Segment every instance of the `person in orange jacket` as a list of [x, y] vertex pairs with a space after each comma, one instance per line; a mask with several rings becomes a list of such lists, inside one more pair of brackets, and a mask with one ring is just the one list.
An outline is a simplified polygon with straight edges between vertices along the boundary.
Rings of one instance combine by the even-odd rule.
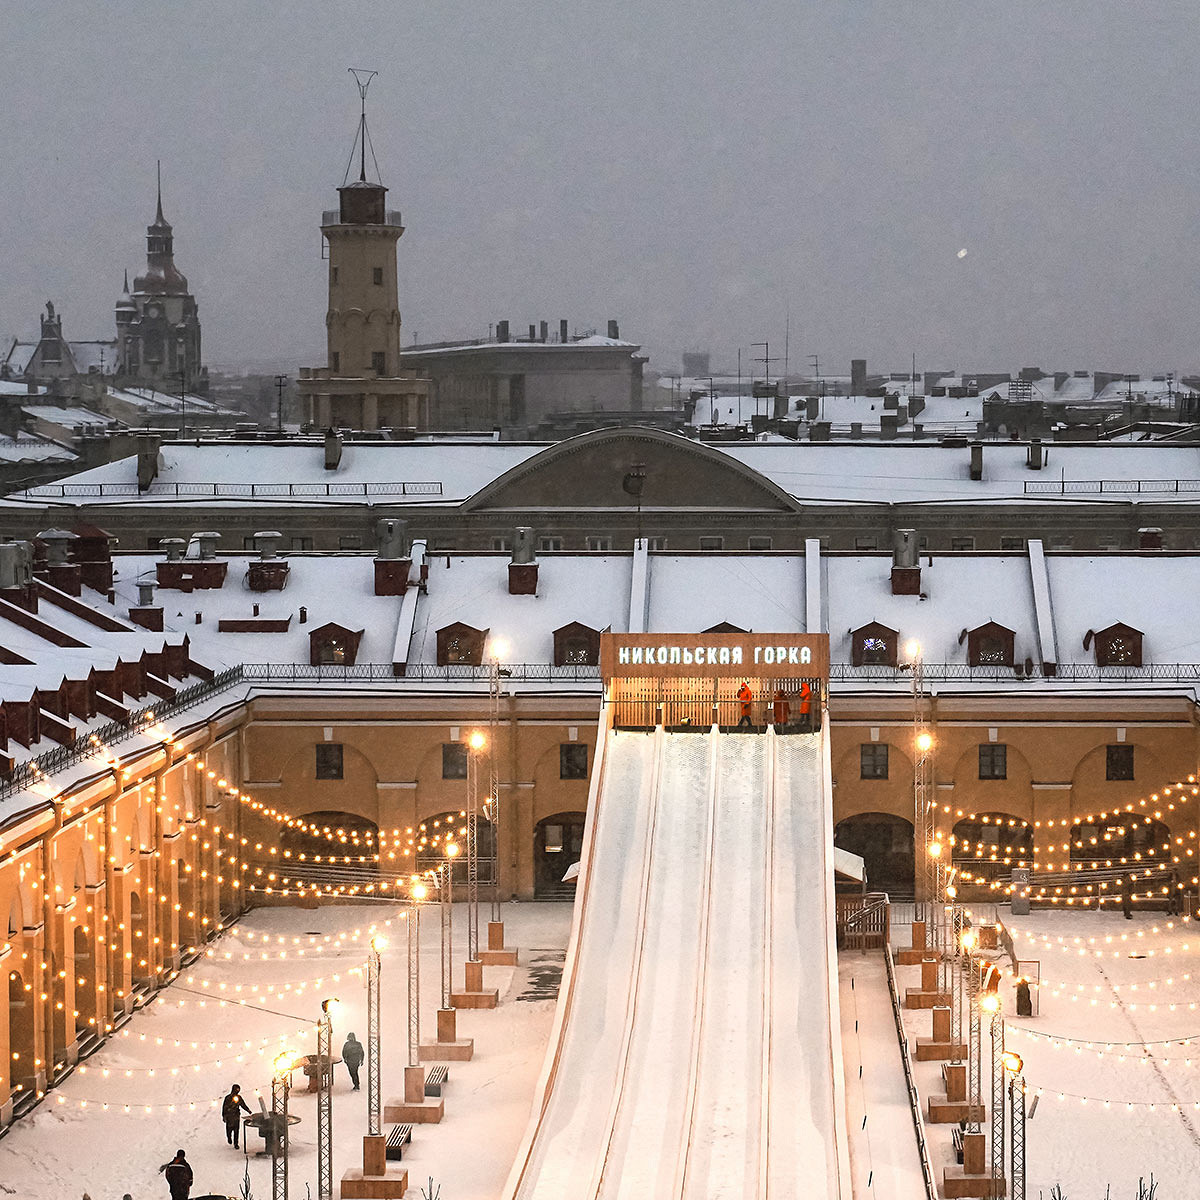
[[801, 728], [805, 731], [811, 731], [813, 727], [812, 720], [812, 688], [807, 680], [802, 680], [800, 690], [800, 701], [799, 708]]
[[773, 722], [778, 730], [785, 726], [790, 718], [790, 705], [782, 688], [776, 690], [773, 700], [772, 707]]
[[753, 728], [751, 717], [753, 694], [747, 681], [743, 681], [737, 693], [741, 708], [741, 716], [736, 728], [746, 727]]

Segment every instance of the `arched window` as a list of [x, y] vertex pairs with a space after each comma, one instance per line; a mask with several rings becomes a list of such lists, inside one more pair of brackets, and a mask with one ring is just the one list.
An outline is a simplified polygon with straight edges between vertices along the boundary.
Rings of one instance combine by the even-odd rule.
[[914, 839], [912, 823], [904, 818], [881, 812], [871, 812], [851, 816], [839, 822], [835, 828], [834, 845], [863, 857], [867, 877], [866, 882], [869, 889], [887, 891], [893, 899], [911, 898], [914, 893]]

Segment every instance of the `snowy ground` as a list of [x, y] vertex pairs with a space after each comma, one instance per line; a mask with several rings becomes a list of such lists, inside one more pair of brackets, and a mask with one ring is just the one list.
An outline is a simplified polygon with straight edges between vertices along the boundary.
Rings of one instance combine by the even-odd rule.
[[[249, 1158], [227, 1146], [219, 1111], [211, 1105], [236, 1081], [257, 1111], [256, 1089], [263, 1089], [269, 1106], [271, 1063], [282, 1045], [305, 1053], [315, 1050], [314, 1022], [323, 998], [335, 994], [344, 1004], [333, 1029], [337, 1049], [349, 1031], [366, 1038], [365, 995], [360, 973], [366, 937], [322, 940], [393, 916], [395, 910], [383, 905], [257, 910], [215, 944], [219, 956], [194, 967], [133, 1019], [0, 1143], [0, 1195], [30, 1200], [76, 1200], [86, 1190], [93, 1200], [160, 1197], [167, 1191], [157, 1168], [183, 1146], [196, 1174], [193, 1197], [213, 1193], [238, 1197], [247, 1166], [255, 1198], [270, 1197], [270, 1159], [253, 1157], [263, 1142], [252, 1133]], [[493, 1200], [499, 1193], [529, 1116], [531, 1098], [552, 1022], [555, 994], [570, 925], [570, 904], [505, 904], [506, 943], [521, 950], [518, 968], [487, 968], [486, 981], [501, 991], [497, 1010], [459, 1013], [459, 1037], [475, 1037], [475, 1060], [450, 1065], [444, 1122], [418, 1128], [405, 1159], [412, 1197], [434, 1176], [445, 1200]], [[393, 922], [382, 968], [384, 1101], [402, 1091], [406, 1043], [405, 934], [402, 922]], [[344, 1069], [338, 1067], [334, 1095], [334, 1180], [361, 1161], [361, 1139], [366, 1130], [366, 1086], [354, 1094]], [[316, 1189], [315, 1100], [296, 1071], [289, 1110], [302, 1118], [291, 1136], [290, 1195], [304, 1198], [306, 1182]], [[422, 1040], [432, 1040], [440, 992], [437, 909], [426, 908], [422, 922]], [[457, 904], [455, 942], [459, 977], [466, 938], [466, 907]], [[223, 983], [226, 995], [240, 985], [243, 1007], [215, 999]], [[481, 906], [481, 929], [486, 937], [487, 906]], [[263, 939], [286, 936], [286, 945]]]
[[[1120, 914], [1054, 910], [1012, 920], [1019, 957], [1041, 963], [1040, 1013], [1034, 1018], [1016, 1018], [1011, 988], [1003, 990], [1008, 1048], [1022, 1055], [1030, 1108], [1038, 1091], [1042, 1091], [1027, 1129], [1027, 1194], [1049, 1196], [1051, 1186], [1061, 1183], [1066, 1200], [1103, 1200], [1108, 1184], [1115, 1200], [1135, 1197], [1139, 1176], [1162, 1181], [1157, 1200], [1184, 1200], [1200, 1194], [1195, 1171], [1200, 1158], [1200, 928], [1160, 914], [1137, 914], [1128, 922]], [[937, 1172], [951, 1161], [948, 1127], [929, 1127]], [[936, 1064], [917, 1064], [918, 1086], [924, 1096], [942, 1093]], [[929, 1015], [906, 1011], [905, 1021], [911, 1035], [929, 1036]], [[900, 988], [916, 985], [917, 968], [898, 968]], [[984, 1090], [988, 1088], [989, 1054], [984, 1030]]]

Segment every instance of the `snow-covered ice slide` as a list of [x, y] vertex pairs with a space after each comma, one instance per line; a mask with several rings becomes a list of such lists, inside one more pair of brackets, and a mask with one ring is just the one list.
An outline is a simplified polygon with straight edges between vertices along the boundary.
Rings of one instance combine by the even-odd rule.
[[843, 1200], [849, 1197], [834, 949], [828, 751], [824, 736], [608, 731], [593, 773], [588, 834], [562, 991], [532, 1119], [505, 1189], [506, 1200], [600, 1200], [652, 1196], [659, 1200], [740, 1200], [744, 1198]]

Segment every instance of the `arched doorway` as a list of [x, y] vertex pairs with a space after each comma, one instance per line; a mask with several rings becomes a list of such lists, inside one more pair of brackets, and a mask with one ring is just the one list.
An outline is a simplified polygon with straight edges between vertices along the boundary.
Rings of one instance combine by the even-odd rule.
[[999, 877], [1009, 875], [1013, 866], [1031, 866], [1033, 857], [1033, 828], [1025, 821], [1005, 812], [990, 812], [961, 819], [953, 827], [952, 862], [963, 882], [986, 884]]
[[76, 1038], [87, 1038], [96, 1033], [97, 1026], [96, 1007], [96, 966], [92, 952], [92, 945], [87, 928], [76, 924], [73, 935], [73, 960], [75, 976], [74, 1009]]
[[302, 825], [283, 827], [280, 838], [280, 855], [269, 860], [272, 870], [304, 885], [316, 884], [330, 890], [350, 889], [378, 883], [380, 876], [378, 827], [373, 821], [355, 814], [329, 810], [306, 813], [299, 819]]
[[149, 986], [150, 966], [150, 948], [147, 932], [147, 922], [140, 894], [136, 891], [130, 891], [130, 925], [127, 951], [130, 955], [132, 985], [136, 989], [144, 989]]
[[13, 1097], [18, 1105], [24, 1096], [36, 1096], [37, 1086], [36, 1047], [34, 1034], [35, 1008], [32, 988], [27, 988], [20, 974], [13, 970], [8, 976], [8, 1006], [9, 1040], [11, 1055], [11, 1082]]
[[[453, 881], [456, 888], [467, 884], [467, 819], [464, 810], [453, 810], [428, 817], [419, 823], [414, 835], [416, 869], [418, 873], [437, 871], [446, 860], [445, 845], [452, 840], [458, 847], [458, 854], [454, 860]], [[478, 878], [481, 886], [492, 887], [495, 879], [496, 853], [495, 827], [480, 814], [476, 827], [478, 867]]]
[[1169, 867], [1171, 860], [1169, 845], [1171, 835], [1169, 827], [1154, 818], [1134, 813], [1115, 813], [1106, 818], [1096, 818], [1088, 823], [1078, 823], [1072, 826], [1070, 852], [1072, 865], [1086, 866], [1095, 863], [1101, 866], [1140, 854], [1142, 864], [1148, 867], [1159, 864]]
[[196, 900], [195, 875], [189, 864], [182, 859], [175, 861], [176, 878], [177, 928], [177, 944], [175, 948], [181, 958], [189, 958], [194, 954], [203, 940], [201, 935]]
[[868, 887], [872, 890], [887, 891], [892, 899], [911, 899], [914, 894], [914, 838], [912, 821], [891, 814], [874, 812], [854, 815], [838, 822], [835, 828], [834, 845], [858, 855], [864, 859]]
[[563, 876], [569, 866], [579, 861], [582, 851], [586, 814], [582, 812], [561, 812], [545, 818], [539, 822], [535, 830], [534, 863], [534, 893], [536, 898], [573, 898], [576, 889], [573, 882], [563, 883]]

